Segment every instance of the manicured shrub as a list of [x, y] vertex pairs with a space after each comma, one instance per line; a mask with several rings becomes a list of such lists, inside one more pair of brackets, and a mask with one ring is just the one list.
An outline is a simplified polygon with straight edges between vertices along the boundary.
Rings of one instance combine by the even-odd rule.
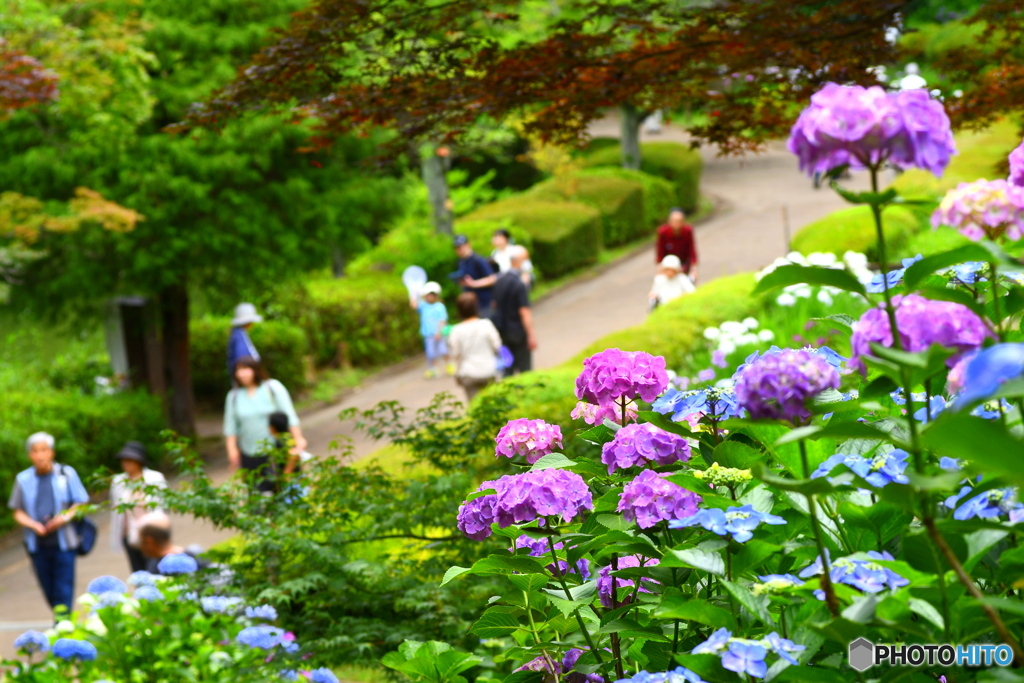
[[[226, 363], [226, 346], [231, 328], [229, 317], [207, 317], [192, 321], [190, 328], [190, 358], [193, 376], [193, 386], [196, 396], [205, 402], [220, 403], [231, 386]], [[310, 346], [306, 331], [294, 323], [280, 320], [267, 320], [251, 328], [250, 336], [271, 376], [279, 380], [293, 393], [304, 388], [307, 384], [306, 369]]]
[[465, 220], [474, 222], [481, 221], [493, 222], [497, 228], [506, 224], [520, 227], [528, 232], [533, 241], [532, 262], [544, 277], [554, 278], [576, 269], [596, 262], [602, 245], [602, 230], [600, 214], [594, 209], [580, 203], [540, 201], [528, 196], [518, 196], [481, 207], [467, 216]]
[[674, 184], [670, 181], [664, 178], [640, 171], [609, 166], [601, 166], [585, 169], [578, 174], [582, 177], [616, 177], [640, 183], [643, 187], [643, 203], [644, 207], [643, 224], [643, 230], [637, 237], [653, 233], [654, 229], [665, 221], [671, 209], [676, 206], [678, 202]]
[[[804, 227], [792, 240], [791, 249], [806, 254], [820, 252], [841, 255], [847, 251], [864, 253], [873, 261], [878, 259], [876, 232], [869, 206], [856, 206], [837, 211]], [[912, 236], [926, 227], [926, 218], [905, 207], [896, 206], [885, 210], [884, 221], [885, 231], [890, 254], [895, 255], [904, 249]]]
[[[672, 142], [650, 142], [641, 144], [641, 171], [665, 178], [674, 183], [676, 187], [677, 204], [688, 212], [694, 212], [698, 207], [700, 179], [703, 163], [699, 153], [683, 144]], [[617, 166], [621, 164], [621, 156], [619, 145], [602, 147], [591, 153], [585, 158], [585, 165], [589, 167], [600, 166]]]
[[[57, 391], [38, 385], [28, 390], [0, 392], [0, 413], [4, 416], [0, 424], [0, 496], [5, 502], [10, 493], [16, 473], [30, 466], [24, 446], [25, 440], [31, 433], [44, 430], [56, 438], [57, 460], [76, 469], [88, 487], [89, 477], [98, 467], [119, 468], [114, 456], [128, 439], [145, 443], [152, 463], [159, 466], [162, 449], [160, 434], [165, 425], [159, 398], [141, 391], [86, 397], [75, 391]], [[0, 532], [12, 527], [10, 514], [0, 515]]]
[[553, 178], [532, 188], [527, 195], [545, 201], [573, 201], [595, 208], [601, 215], [604, 245], [616, 246], [633, 240], [646, 232], [645, 226], [644, 187], [637, 181], [609, 175], [575, 174], [566, 178]]

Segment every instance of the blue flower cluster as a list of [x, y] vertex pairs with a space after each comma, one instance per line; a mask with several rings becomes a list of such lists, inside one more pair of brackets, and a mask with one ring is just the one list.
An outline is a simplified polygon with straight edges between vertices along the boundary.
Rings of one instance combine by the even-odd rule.
[[669, 528], [684, 528], [699, 525], [709, 531], [721, 536], [732, 534], [732, 539], [742, 544], [753, 537], [753, 532], [760, 523], [775, 525], [781, 525], [786, 524], [786, 520], [778, 516], [757, 511], [750, 504], [739, 507], [733, 506], [724, 511], [720, 509], [704, 509], [693, 515], [682, 519], [670, 521]]
[[125, 594], [128, 590], [127, 584], [117, 578], [109, 575], [99, 577], [91, 581], [88, 585], [87, 592], [93, 595], [98, 596], [107, 593]]
[[244, 628], [236, 637], [237, 641], [250, 647], [268, 650], [280, 647], [286, 652], [291, 653], [295, 652], [300, 648], [294, 640], [294, 636], [276, 627], [264, 624]]
[[54, 644], [52, 650], [54, 656], [61, 659], [66, 660], [92, 661], [96, 659], [97, 655], [97, 649], [92, 643], [82, 640], [67, 638], [60, 638]]
[[164, 596], [162, 592], [154, 586], [150, 585], [143, 585], [136, 589], [135, 594], [134, 594], [136, 598], [143, 601], [154, 602], [163, 600]]
[[310, 675], [312, 683], [339, 683], [339, 680], [333, 672], [326, 668], [319, 668], [310, 672]]
[[731, 632], [724, 627], [714, 632], [705, 642], [698, 645], [692, 650], [692, 654], [713, 654], [721, 657], [722, 664], [725, 669], [741, 674], [745, 673], [756, 678], [763, 678], [767, 673], [768, 667], [766, 661], [769, 652], [774, 653], [782, 659], [794, 665], [799, 663], [792, 653], [805, 650], [805, 646], [796, 644], [790, 640], [783, 638], [775, 631], [758, 640], [732, 637]]
[[[846, 584], [868, 593], [878, 593], [888, 588], [892, 590], [908, 585], [910, 581], [871, 560], [894, 560], [893, 556], [887, 552], [868, 551], [868, 559], [857, 559], [853, 557], [841, 558], [835, 561], [829, 560], [831, 568], [830, 577], [832, 582]], [[814, 563], [800, 572], [799, 577], [806, 578], [822, 574], [824, 569], [820, 555]], [[824, 599], [824, 592], [820, 590], [814, 592], [819, 599]]]
[[277, 619], [278, 615], [277, 611], [272, 605], [261, 605], [254, 607], [246, 607], [245, 612], [246, 617], [253, 619], [259, 619], [269, 621], [273, 621]]
[[680, 666], [673, 670], [659, 673], [650, 673], [646, 671], [641, 671], [632, 676], [631, 678], [621, 679], [615, 683], [706, 683], [699, 675], [690, 670]]
[[148, 586], [155, 586], [159, 577], [147, 571], [136, 571], [130, 575], [127, 583], [131, 586], [135, 587]]
[[868, 457], [852, 454], [837, 454], [828, 458], [811, 474], [811, 478], [817, 478], [829, 475], [836, 466], [842, 464], [873, 486], [880, 488], [890, 483], [906, 484], [910, 481], [905, 474], [909, 455], [905, 450], [895, 449]]
[[213, 596], [203, 597], [200, 600], [203, 611], [209, 614], [220, 614], [231, 615], [236, 614], [242, 602], [241, 598], [233, 597]]
[[697, 391], [682, 391], [671, 389], [653, 403], [652, 410], [664, 414], [671, 414], [671, 419], [677, 422], [685, 421], [687, 417], [699, 413], [717, 420], [739, 417], [744, 415], [736, 400], [735, 394], [731, 388], [721, 388], [711, 387]]
[[185, 553], [169, 554], [161, 559], [158, 565], [158, 569], [161, 574], [168, 575], [192, 573], [198, 570], [198, 562], [191, 556]]
[[45, 652], [50, 649], [50, 645], [48, 637], [40, 631], [30, 630], [23, 633], [15, 639], [14, 644], [15, 650], [30, 655], [39, 652]]
[[[812, 353], [823, 358], [833, 369], [840, 370], [848, 359], [842, 356], [827, 346], [814, 347], [808, 346], [801, 349]], [[756, 351], [746, 357], [744, 361], [736, 370], [733, 375], [734, 378], [747, 366], [762, 357], [776, 354], [792, 349], [783, 349], [773, 344], [768, 350], [763, 353]]]
[[962, 521], [976, 518], [989, 519], [1008, 515], [1010, 523], [1016, 523], [1024, 520], [1024, 503], [1020, 503], [1018, 490], [1014, 487], [995, 489], [991, 489], [971, 497], [962, 504], [959, 502], [973, 492], [973, 487], [964, 485], [957, 495], [951, 496], [944, 501], [944, 505], [950, 509], [955, 509], [953, 517]]
[[869, 293], [884, 293], [886, 283], [889, 289], [894, 288], [902, 282], [906, 269], [918, 261], [922, 260], [923, 256], [919, 254], [912, 258], [906, 258], [902, 259], [902, 268], [883, 274], [879, 273], [872, 278], [870, 282], [865, 285], [865, 290]]

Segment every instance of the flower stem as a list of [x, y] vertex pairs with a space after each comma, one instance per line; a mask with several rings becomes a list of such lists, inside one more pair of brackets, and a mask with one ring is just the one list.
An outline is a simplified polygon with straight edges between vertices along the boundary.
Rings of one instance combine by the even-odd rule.
[[[839, 613], [839, 603], [831, 582], [831, 568], [824, 543], [823, 536], [817, 516], [817, 511], [814, 495], [806, 495], [812, 527], [819, 556], [822, 562], [823, 572], [821, 576], [820, 583], [825, 596], [825, 601], [832, 616], [836, 617]], [[805, 480], [809, 479], [811, 474], [805, 443], [801, 440], [799, 445]]]
[[[887, 314], [893, 339], [893, 347], [902, 351], [902, 345], [898, 331], [894, 307], [887, 277], [888, 261], [887, 249], [882, 220], [882, 206], [877, 202], [871, 202], [871, 208], [876, 230], [879, 260], [882, 271], [883, 291], [883, 296], [885, 300]], [[869, 165], [872, 192], [878, 195], [878, 165]]]
[[549, 670], [557, 682], [559, 676], [559, 671], [555, 669], [554, 663], [543, 646], [544, 642], [541, 637], [532, 614], [532, 610], [528, 591], [522, 591], [526, 608], [528, 619], [535, 642], [541, 649], [541, 653]]
[[[553, 559], [553, 570], [562, 588], [567, 600], [573, 601], [572, 595], [566, 583], [560, 568], [553, 538], [549, 536], [548, 538], [551, 555]], [[581, 616], [578, 608], [574, 610], [574, 615], [590, 650], [593, 654], [598, 664], [603, 665], [604, 663]]]
[[993, 261], [989, 263], [991, 270], [991, 291], [992, 293], [994, 326], [998, 341], [1003, 342], [1002, 323], [1002, 317], [1000, 311], [998, 291], [998, 272], [996, 263]]
[[[611, 647], [615, 665], [615, 669], [618, 679], [621, 680], [625, 678], [622, 663], [622, 659], [619, 638], [617, 633], [612, 633], [610, 636]], [[612, 570], [609, 576], [611, 580], [611, 591], [612, 609], [614, 610], [618, 608], [616, 579], [614, 575], [618, 570], [618, 555], [614, 553], [611, 557], [611, 566]], [[637, 582], [639, 585], [639, 578]]]
[[1015, 661], [1024, 663], [1024, 650], [1007, 628], [996, 610], [990, 605], [983, 603], [984, 596], [936, 527], [934, 517], [930, 514], [923, 518], [923, 523], [929, 535], [941, 553], [957, 575], [961, 583], [970, 595], [979, 601], [981, 608], [991, 622], [1002, 641], [1009, 646], [1013, 652]]

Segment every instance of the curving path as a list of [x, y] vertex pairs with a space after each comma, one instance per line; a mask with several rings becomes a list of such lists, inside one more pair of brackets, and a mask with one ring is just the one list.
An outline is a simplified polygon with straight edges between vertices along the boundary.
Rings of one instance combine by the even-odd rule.
[[[786, 213], [790, 226], [802, 226], [844, 206], [843, 200], [827, 189], [813, 190], [810, 180], [798, 173], [795, 160], [780, 143], [774, 143], [762, 154], [740, 160], [719, 158], [706, 149], [702, 190], [720, 201], [719, 213], [696, 229], [702, 281], [760, 268], [787, 251], [783, 217]], [[555, 292], [533, 307], [540, 344], [533, 359], [537, 368], [551, 367], [565, 361], [602, 336], [644, 321], [647, 295], [653, 273], [653, 247], [648, 247], [583, 280]], [[313, 453], [328, 453], [332, 442], [352, 433], [351, 425], [338, 422], [338, 411], [349, 407], [368, 408], [383, 400], [399, 400], [412, 410], [426, 406], [434, 394], [443, 390], [462, 395], [451, 378], [425, 380], [421, 361], [403, 363], [370, 380], [342, 402], [303, 417], [303, 427]], [[0, 551], [0, 658], [12, 656], [12, 639], [25, 628], [48, 628], [50, 616], [20, 544], [13, 544]], [[126, 575], [129, 569], [122, 553], [110, 551], [105, 519], [99, 519], [102, 537], [93, 553], [78, 563], [78, 592], [82, 592], [90, 579], [105, 574]], [[195, 543], [207, 547], [228, 535], [185, 517], [176, 521], [175, 540], [184, 545]], [[370, 453], [380, 445], [359, 436], [352, 444], [357, 458]], [[592, 130], [595, 136], [617, 136], [617, 122], [611, 120], [597, 123]], [[646, 139], [685, 141], [685, 134], [667, 127], [662, 134]], [[223, 461], [210, 464], [216, 479], [227, 477]], [[217, 434], [219, 423], [200, 426], [208, 434]], [[853, 185], [859, 187], [863, 178], [854, 178]]]

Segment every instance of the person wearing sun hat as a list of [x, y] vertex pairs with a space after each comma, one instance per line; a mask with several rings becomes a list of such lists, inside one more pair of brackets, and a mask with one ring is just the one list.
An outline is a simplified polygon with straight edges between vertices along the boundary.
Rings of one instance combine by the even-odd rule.
[[127, 556], [132, 572], [145, 570], [146, 560], [139, 547], [139, 537], [140, 521], [146, 514], [160, 509], [155, 499], [145, 491], [146, 487], [153, 486], [166, 487], [167, 483], [163, 474], [147, 467], [146, 449], [142, 443], [128, 440], [116, 456], [123, 472], [112, 478], [109, 496], [111, 508], [110, 532], [112, 550], [119, 551], [123, 549]]
[[231, 324], [232, 328], [227, 345], [227, 364], [228, 374], [232, 379], [232, 386], [237, 386], [234, 379], [234, 369], [239, 359], [248, 356], [261, 361], [259, 353], [249, 337], [248, 330], [256, 323], [263, 322], [263, 317], [258, 314], [255, 306], [250, 303], [241, 303], [236, 306]]
[[680, 258], [671, 254], [664, 257], [660, 263], [660, 272], [655, 277], [648, 297], [651, 309], [657, 306], [665, 304], [686, 294], [692, 293], [695, 289], [693, 282], [683, 271], [683, 267]]
[[[435, 361], [442, 359], [447, 364], [448, 351], [444, 336], [444, 331], [448, 321], [447, 309], [440, 299], [442, 288], [437, 282], [426, 282], [420, 290], [419, 296], [410, 297], [410, 306], [418, 312], [420, 320], [420, 333], [423, 338], [427, 361], [426, 377], [430, 380], [439, 374], [435, 369]], [[449, 375], [453, 372], [455, 368], [449, 367]]]

